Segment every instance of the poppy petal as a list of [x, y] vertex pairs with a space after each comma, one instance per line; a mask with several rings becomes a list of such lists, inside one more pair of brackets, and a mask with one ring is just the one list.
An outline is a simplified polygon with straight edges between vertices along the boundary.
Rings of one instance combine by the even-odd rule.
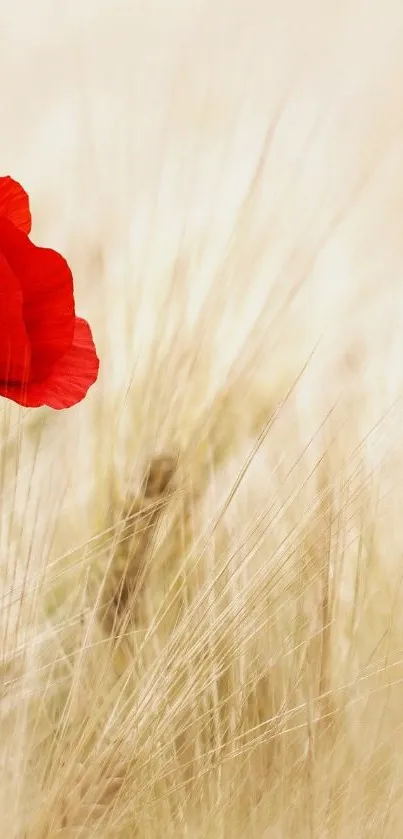
[[0, 177], [0, 217], [8, 219], [12, 224], [27, 235], [31, 229], [31, 215], [29, 205], [29, 198], [26, 192], [20, 184], [8, 176]]
[[24, 322], [23, 311], [23, 300], [22, 293], [17, 280], [0, 250], [0, 380], [5, 382], [26, 380], [29, 374], [31, 353], [28, 337]]
[[56, 361], [63, 356], [71, 345], [74, 331], [75, 313], [72, 274], [64, 258], [54, 251], [36, 246], [25, 235], [6, 219], [0, 218], [0, 248], [20, 286], [23, 298], [24, 321], [32, 350], [30, 379], [41, 380], [47, 377]]
[[89, 325], [84, 319], [76, 318], [75, 322], [74, 337], [72, 345], [65, 355], [56, 362], [49, 376], [43, 381], [30, 382], [24, 387], [16, 385], [10, 385], [5, 391], [0, 381], [0, 394], [26, 407], [39, 407], [44, 405], [58, 410], [71, 407], [84, 399], [90, 386], [97, 380], [99, 368], [99, 363]]

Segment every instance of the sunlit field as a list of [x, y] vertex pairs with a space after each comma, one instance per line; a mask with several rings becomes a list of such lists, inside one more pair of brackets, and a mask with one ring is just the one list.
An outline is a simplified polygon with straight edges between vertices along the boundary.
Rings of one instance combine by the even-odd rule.
[[77, 312], [90, 321], [101, 362], [100, 377], [83, 402], [69, 410], [23, 409], [3, 399], [0, 406], [0, 836], [9, 839], [370, 839], [403, 837], [403, 5], [396, 0], [70, 0], [2, 1], [0, 24], [0, 175], [11, 175], [28, 189], [33, 215], [32, 240], [65, 253], [74, 275]]

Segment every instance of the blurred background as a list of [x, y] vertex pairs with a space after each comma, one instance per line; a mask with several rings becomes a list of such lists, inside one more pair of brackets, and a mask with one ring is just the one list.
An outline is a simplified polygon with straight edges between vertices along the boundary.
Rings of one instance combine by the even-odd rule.
[[[403, 764], [398, 746], [402, 729], [401, 450], [403, 329], [403, 6], [395, 0], [151, 0], [72, 0], [68, 2], [0, 2], [0, 171], [20, 181], [30, 194], [34, 242], [62, 251], [74, 272], [77, 312], [91, 322], [101, 362], [100, 378], [83, 403], [64, 413], [2, 406], [0, 551], [3, 694], [0, 703], [0, 818], [5, 836], [29, 839], [62, 836], [286, 839], [290, 837], [400, 837]], [[103, 622], [101, 600], [112, 576], [116, 583], [134, 574], [135, 601], [123, 608], [123, 629]], [[159, 471], [152, 492], [143, 477], [163, 452], [177, 480], [168, 501]]]

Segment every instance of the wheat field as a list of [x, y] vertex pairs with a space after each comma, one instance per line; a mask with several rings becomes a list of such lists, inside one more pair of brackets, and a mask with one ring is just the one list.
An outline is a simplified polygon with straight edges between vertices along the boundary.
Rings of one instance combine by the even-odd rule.
[[77, 312], [91, 322], [101, 362], [100, 378], [83, 403], [63, 413], [1, 403], [0, 612], [0, 836], [10, 839], [383, 839], [403, 838], [403, 6], [396, 0], [75, 0], [62, 4], [48, 0], [1, 2], [1, 172], [20, 180], [31, 196], [34, 241], [65, 253], [75, 278]]

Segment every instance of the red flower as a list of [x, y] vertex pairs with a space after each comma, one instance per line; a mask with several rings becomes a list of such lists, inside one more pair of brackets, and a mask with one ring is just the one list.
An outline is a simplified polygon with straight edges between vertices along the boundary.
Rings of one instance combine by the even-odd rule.
[[31, 226], [31, 219], [28, 196], [21, 186], [9, 177], [0, 177], [0, 394], [24, 406], [35, 407], [46, 405], [56, 409], [67, 408], [82, 400], [90, 387], [97, 379], [99, 363], [88, 322], [75, 316], [75, 311], [72, 274], [64, 258], [55, 251], [35, 246], [28, 237]]

